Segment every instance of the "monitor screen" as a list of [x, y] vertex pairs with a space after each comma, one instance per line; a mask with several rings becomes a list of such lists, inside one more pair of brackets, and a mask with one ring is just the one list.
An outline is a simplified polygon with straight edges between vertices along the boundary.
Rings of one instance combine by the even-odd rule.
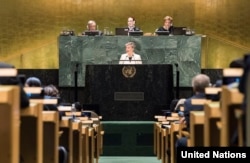
[[128, 29], [126, 28], [115, 28], [115, 35], [128, 35]]
[[129, 36], [142, 36], [143, 34], [143, 32], [141, 31], [130, 31], [129, 34]]
[[173, 30], [173, 35], [185, 35], [186, 33], [186, 27], [174, 27]]
[[90, 36], [94, 36], [99, 35], [99, 31], [86, 31], [85, 30], [84, 35]]
[[166, 36], [167, 34], [167, 36], [171, 33], [168, 31], [156, 31], [155, 33], [159, 36]]

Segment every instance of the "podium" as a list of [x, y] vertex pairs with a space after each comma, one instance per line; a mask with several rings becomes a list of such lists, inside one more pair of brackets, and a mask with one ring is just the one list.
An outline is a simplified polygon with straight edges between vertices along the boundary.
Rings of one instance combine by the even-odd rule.
[[103, 121], [150, 121], [154, 120], [154, 115], [162, 114], [162, 109], [168, 109], [173, 97], [173, 66], [170, 64], [153, 64], [131, 65], [86, 65], [85, 88], [85, 103], [92, 105], [98, 105], [99, 109], [99, 114], [103, 117]]

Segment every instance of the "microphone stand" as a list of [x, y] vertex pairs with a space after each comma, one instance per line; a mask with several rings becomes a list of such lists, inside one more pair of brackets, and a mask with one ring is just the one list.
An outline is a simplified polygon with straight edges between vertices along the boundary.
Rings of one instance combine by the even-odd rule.
[[132, 58], [133, 57], [129, 57], [129, 61], [131, 62]]
[[75, 81], [74, 79], [75, 82], [74, 85], [74, 99], [76, 103], [78, 100], [78, 69], [79, 63], [76, 63], [75, 67], [76, 65], [75, 69], [74, 76]]
[[175, 63], [176, 69], [176, 99], [179, 99], [179, 72], [178, 65], [179, 64]]

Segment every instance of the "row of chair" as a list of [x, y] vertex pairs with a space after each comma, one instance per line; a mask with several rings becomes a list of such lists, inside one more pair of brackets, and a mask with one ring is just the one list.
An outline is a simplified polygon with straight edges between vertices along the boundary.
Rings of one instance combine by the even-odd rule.
[[[67, 150], [67, 159], [65, 163], [91, 163], [98, 162], [99, 157], [102, 153], [102, 144], [104, 131], [102, 130], [101, 117], [94, 118], [92, 119], [80, 117], [77, 121], [72, 121], [71, 116], [65, 114], [60, 121], [59, 118], [59, 111], [43, 111], [43, 104], [53, 104], [54, 102], [47, 99], [45, 100], [30, 99], [30, 106], [24, 109], [20, 109], [19, 103], [20, 97], [20, 86], [5, 86], [1, 85], [0, 88], [0, 152], [0, 162], [18, 163], [24, 160], [25, 163], [59, 163], [59, 146], [64, 146]], [[65, 112], [70, 112], [71, 110], [66, 109]]]
[[[162, 163], [176, 163], [176, 153], [175, 144], [176, 140], [184, 136], [188, 138], [188, 146], [191, 147], [203, 146], [206, 147], [227, 147], [231, 146], [231, 139], [235, 133], [235, 129], [237, 129], [238, 140], [237, 146], [243, 146], [243, 126], [242, 113], [243, 94], [239, 92], [238, 87], [231, 88], [226, 85], [222, 85], [220, 88], [210, 87], [206, 89], [206, 94], [215, 94], [220, 93], [220, 97], [219, 101], [213, 101], [210, 99], [196, 99], [192, 101], [192, 105], [204, 105], [204, 111], [191, 111], [190, 116], [190, 131], [183, 130], [184, 126], [181, 124], [179, 124], [179, 119], [178, 114], [174, 113], [169, 117], [158, 115], [160, 116], [155, 116], [156, 121], [154, 125], [154, 152], [158, 159], [162, 161]], [[223, 70], [223, 76], [241, 76], [244, 70], [240, 69], [230, 68]]]

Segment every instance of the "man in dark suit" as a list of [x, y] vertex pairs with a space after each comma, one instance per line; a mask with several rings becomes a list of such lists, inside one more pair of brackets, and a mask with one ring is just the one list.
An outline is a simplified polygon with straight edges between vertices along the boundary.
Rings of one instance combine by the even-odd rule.
[[[19, 85], [20, 87], [20, 108], [22, 109], [29, 106], [29, 99], [24, 90], [23, 87], [22, 83], [18, 77], [17, 76], [15, 77], [0, 77], [0, 85]], [[0, 69], [7, 68], [15, 68], [14, 66], [6, 63], [0, 62]]]
[[[199, 111], [203, 110], [203, 105], [193, 105], [191, 101], [193, 100], [191, 99], [206, 99], [205, 90], [206, 87], [209, 87], [210, 83], [210, 79], [207, 75], [203, 74], [197, 74], [192, 80], [192, 85], [194, 93], [195, 94], [191, 97], [185, 100], [184, 105], [184, 116], [180, 121], [180, 123], [185, 123], [187, 127], [186, 130], [189, 131], [190, 123], [190, 111]], [[181, 137], [183, 138], [178, 139], [176, 143], [176, 147], [183, 147], [187, 146], [187, 138], [185, 137]]]
[[139, 27], [136, 27], [135, 22], [135, 18], [131, 17], [128, 17], [128, 24], [127, 22], [128, 26], [125, 28], [129, 31], [128, 32], [132, 31], [130, 32], [137, 31], [141, 31]]

